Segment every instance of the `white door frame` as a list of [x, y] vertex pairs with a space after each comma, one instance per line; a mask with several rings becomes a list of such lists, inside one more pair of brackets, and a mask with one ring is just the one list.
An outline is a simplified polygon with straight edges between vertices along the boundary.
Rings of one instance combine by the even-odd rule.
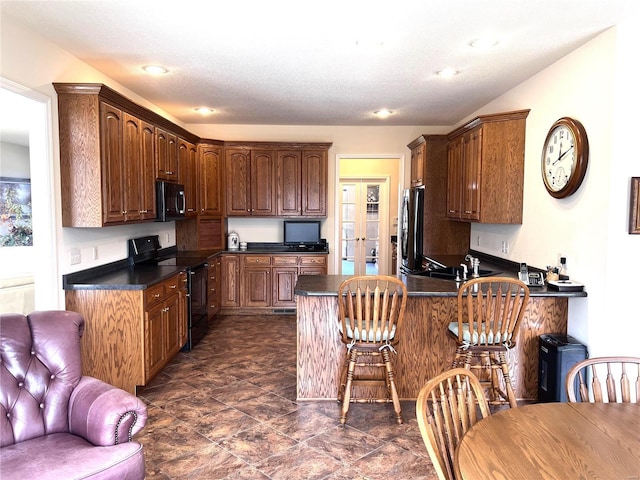
[[[357, 182], [362, 185], [369, 184], [379, 184], [381, 187], [380, 191], [381, 195], [379, 201], [380, 208], [379, 212], [378, 249], [377, 255], [378, 271], [382, 274], [389, 274], [381, 272], [390, 272], [389, 250], [387, 242], [383, 241], [384, 238], [390, 238], [388, 217], [389, 215], [389, 204], [390, 176], [369, 176], [365, 177], [359, 176], [341, 176], [338, 185], [339, 186], [343, 183]], [[340, 227], [340, 220], [342, 213], [339, 208], [336, 208], [336, 216], [338, 220], [338, 233], [337, 250], [341, 253], [342, 241], [342, 230]], [[337, 207], [343, 205], [340, 198]], [[365, 232], [367, 226], [365, 217], [364, 224]], [[355, 271], [356, 275], [365, 273]], [[337, 268], [341, 269], [340, 261]], [[340, 258], [342, 258], [342, 254], [339, 252]]]
[[[340, 180], [340, 163], [342, 160], [361, 159], [381, 159], [398, 160], [398, 183], [397, 187], [398, 210], [395, 214], [398, 219], [400, 216], [400, 210], [402, 206], [402, 193], [404, 188], [405, 162], [405, 154], [336, 154], [336, 164], [334, 174], [334, 183], [335, 187], [334, 198], [334, 236], [333, 240], [335, 245], [340, 245], [341, 232], [339, 231], [340, 213], [338, 209], [341, 202], [340, 199], [341, 192], [339, 188]], [[341, 256], [338, 249], [333, 256], [333, 271], [337, 273], [340, 269]], [[367, 172], [363, 172], [362, 178], [374, 177], [377, 175], [371, 175]], [[389, 196], [393, 195], [394, 186], [389, 185]], [[398, 235], [397, 226], [395, 234]]]
[[22, 96], [33, 104], [33, 113], [29, 127], [29, 150], [32, 192], [37, 191], [39, 195], [32, 198], [34, 249], [37, 266], [34, 270], [35, 296], [35, 310], [59, 309], [64, 307], [64, 297], [58, 263], [58, 240], [61, 234], [60, 219], [58, 195], [56, 195], [52, 127], [52, 101], [49, 96], [1, 77], [0, 78], [0, 88], [7, 90]]

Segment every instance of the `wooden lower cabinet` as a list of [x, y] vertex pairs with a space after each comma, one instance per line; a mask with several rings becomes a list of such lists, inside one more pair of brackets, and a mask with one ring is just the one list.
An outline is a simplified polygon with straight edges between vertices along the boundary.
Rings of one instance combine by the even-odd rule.
[[216, 315], [220, 308], [220, 298], [221, 292], [220, 287], [221, 259], [219, 256], [215, 256], [208, 259], [207, 275], [208, 273], [207, 288], [207, 315], [209, 319]]
[[220, 304], [221, 308], [230, 307], [240, 307], [240, 259], [239, 255], [221, 255], [221, 297]]
[[85, 330], [81, 341], [82, 363], [83, 374], [92, 376], [135, 394], [137, 385], [145, 385], [177, 354], [187, 339], [187, 305], [186, 274], [182, 272], [143, 290], [69, 290], [65, 291], [66, 309], [82, 314], [85, 320]]
[[246, 307], [269, 307], [271, 303], [271, 257], [268, 255], [242, 255], [241, 294], [242, 301], [241, 306]]
[[327, 254], [246, 254], [222, 254], [221, 259], [221, 289], [223, 297], [221, 303], [222, 313], [239, 314], [245, 313], [250, 314], [259, 311], [263, 313], [270, 313], [275, 309], [286, 309], [295, 308], [296, 304], [294, 289], [299, 275], [321, 275], [327, 273]]
[[295, 306], [295, 299], [294, 288], [296, 283], [299, 270], [297, 267], [274, 267], [272, 270], [272, 307], [288, 307]]

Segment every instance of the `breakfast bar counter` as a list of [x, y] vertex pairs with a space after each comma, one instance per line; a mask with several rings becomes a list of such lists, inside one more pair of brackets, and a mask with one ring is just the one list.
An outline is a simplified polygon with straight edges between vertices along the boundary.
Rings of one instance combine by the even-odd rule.
[[[401, 275], [409, 290], [403, 330], [393, 359], [398, 393], [401, 399], [415, 400], [424, 383], [450, 367], [456, 348], [456, 342], [447, 335], [448, 323], [457, 320], [457, 292], [459, 284], [453, 281], [410, 275]], [[300, 275], [295, 288], [297, 303], [297, 400], [336, 399], [345, 352], [338, 329], [337, 289], [340, 283], [349, 276], [331, 275]], [[514, 347], [507, 355], [517, 399], [531, 400], [537, 398], [539, 336], [546, 333], [567, 334], [568, 301], [570, 297], [586, 297], [586, 292], [559, 292], [540, 287], [530, 289], [531, 294]]]

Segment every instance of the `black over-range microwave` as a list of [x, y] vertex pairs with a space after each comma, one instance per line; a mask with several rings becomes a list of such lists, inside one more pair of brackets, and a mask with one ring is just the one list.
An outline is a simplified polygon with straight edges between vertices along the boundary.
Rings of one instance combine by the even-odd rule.
[[156, 181], [156, 221], [164, 222], [177, 220], [185, 218], [185, 190], [183, 185], [179, 184], [162, 181]]

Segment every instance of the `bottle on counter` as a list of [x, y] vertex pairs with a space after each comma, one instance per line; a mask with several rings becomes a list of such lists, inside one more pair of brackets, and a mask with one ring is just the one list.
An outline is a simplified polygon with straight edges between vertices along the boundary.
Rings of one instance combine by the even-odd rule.
[[566, 257], [560, 257], [559, 276], [559, 280], [569, 280], [569, 273], [567, 267], [567, 261]]

